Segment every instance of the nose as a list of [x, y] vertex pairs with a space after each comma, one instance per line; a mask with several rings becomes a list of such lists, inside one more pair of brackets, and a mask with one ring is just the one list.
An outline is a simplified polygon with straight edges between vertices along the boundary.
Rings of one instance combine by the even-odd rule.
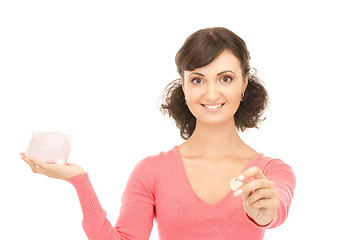
[[207, 101], [212, 102], [214, 102], [220, 98], [220, 91], [216, 85], [216, 82], [212, 81], [208, 81], [208, 83], [206, 89], [206, 97]]

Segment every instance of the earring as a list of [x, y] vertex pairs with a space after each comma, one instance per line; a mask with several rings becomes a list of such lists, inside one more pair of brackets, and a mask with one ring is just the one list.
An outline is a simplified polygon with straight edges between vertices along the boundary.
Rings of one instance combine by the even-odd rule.
[[242, 103], [244, 96], [244, 92], [241, 96], [241, 101]]

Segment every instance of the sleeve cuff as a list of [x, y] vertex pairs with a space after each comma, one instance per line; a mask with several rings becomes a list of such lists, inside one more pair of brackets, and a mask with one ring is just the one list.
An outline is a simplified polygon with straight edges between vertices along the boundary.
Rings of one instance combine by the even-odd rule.
[[71, 183], [75, 188], [79, 198], [80, 203], [84, 217], [88, 216], [100, 211], [103, 211], [92, 185], [89, 179], [88, 174], [86, 171], [85, 173], [78, 175], [75, 176], [68, 179], [67, 178], [67, 182]]

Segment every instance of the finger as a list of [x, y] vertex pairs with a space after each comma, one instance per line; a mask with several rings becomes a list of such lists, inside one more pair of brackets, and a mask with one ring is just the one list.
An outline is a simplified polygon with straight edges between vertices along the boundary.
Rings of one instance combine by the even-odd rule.
[[44, 174], [44, 170], [43, 169], [39, 167], [28, 159], [24, 158], [22, 158], [30, 167], [34, 173]]
[[237, 195], [241, 194], [243, 195], [243, 198], [247, 198], [250, 194], [258, 189], [265, 188], [273, 188], [275, 187], [275, 183], [266, 179], [257, 179], [250, 182], [243, 184], [234, 194], [235, 196], [239, 196]]
[[267, 208], [271, 208], [275, 205], [276, 201], [275, 199], [261, 199], [251, 204], [249, 203], [250, 206], [255, 209]]
[[50, 165], [45, 162], [37, 159], [31, 158], [33, 159], [27, 158], [29, 161], [41, 168], [46, 170], [47, 168], [48, 170], [48, 165]]
[[21, 154], [21, 158], [31, 167], [31, 163], [32, 164], [29, 159], [28, 159], [24, 153], [19, 153]]
[[275, 187], [275, 183], [269, 180], [265, 179], [258, 179], [254, 180], [245, 184], [241, 187], [243, 192], [249, 192], [247, 193], [253, 192], [259, 189], [273, 188]]
[[27, 164], [31, 167], [29, 160], [25, 157], [21, 157]]
[[28, 161], [24, 153], [22, 151], [20, 154], [22, 159], [26, 162], [28, 162]]
[[278, 196], [278, 192], [274, 189], [258, 189], [258, 190], [254, 192], [248, 197], [246, 201], [251, 205], [258, 201], [262, 199], [268, 199], [275, 198]]
[[77, 164], [69, 162], [68, 162], [64, 165], [73, 166], [79, 166]]
[[252, 177], [255, 179], [266, 179], [266, 177], [261, 171], [258, 167], [254, 166], [250, 168], [243, 172], [242, 173], [241, 175], [244, 177], [241, 177], [245, 180], [246, 180]]
[[[36, 164], [33, 159], [30, 159], [25, 156], [26, 155], [21, 154], [22, 156], [21, 158], [28, 164], [34, 173], [45, 174], [46, 171]], [[36, 159], [35, 161], [37, 161]]]
[[23, 152], [20, 153], [22, 159], [28, 164], [30, 165], [29, 160]]

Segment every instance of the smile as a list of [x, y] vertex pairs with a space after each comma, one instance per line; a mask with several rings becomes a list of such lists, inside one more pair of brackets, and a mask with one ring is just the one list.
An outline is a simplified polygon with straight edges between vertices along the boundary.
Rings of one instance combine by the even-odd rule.
[[208, 105], [200, 104], [203, 106], [207, 109], [209, 110], [213, 110], [211, 111], [215, 110], [215, 111], [222, 107], [224, 104], [223, 102], [223, 104], [213, 105]]

